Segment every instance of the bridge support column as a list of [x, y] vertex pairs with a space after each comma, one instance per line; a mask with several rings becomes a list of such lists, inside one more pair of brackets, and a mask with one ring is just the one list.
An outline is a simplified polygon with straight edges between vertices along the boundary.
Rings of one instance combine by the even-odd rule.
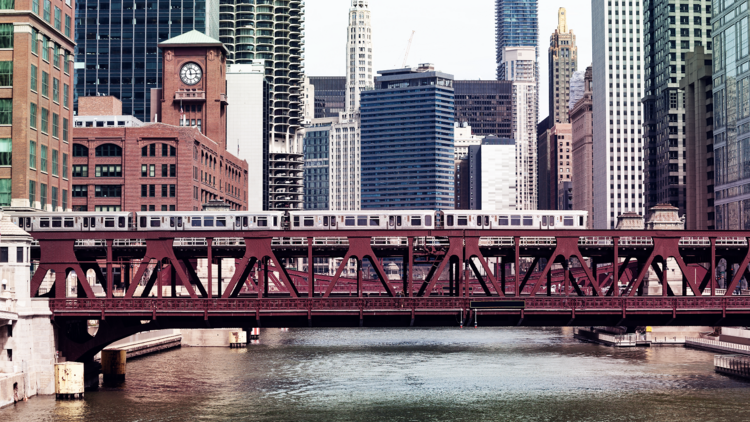
[[613, 271], [612, 275], [613, 279], [611, 287], [612, 292], [612, 296], [618, 296], [619, 294], [620, 269], [619, 256], [619, 237], [613, 237], [613, 265], [612, 267]]
[[208, 278], [207, 283], [207, 298], [210, 299], [212, 298], [212, 287], [213, 269], [213, 259], [212, 248], [213, 238], [207, 238], [207, 274]]
[[103, 379], [104, 383], [117, 383], [125, 381], [127, 351], [125, 350], [113, 349], [115, 350], [102, 350], [101, 355], [101, 360]]

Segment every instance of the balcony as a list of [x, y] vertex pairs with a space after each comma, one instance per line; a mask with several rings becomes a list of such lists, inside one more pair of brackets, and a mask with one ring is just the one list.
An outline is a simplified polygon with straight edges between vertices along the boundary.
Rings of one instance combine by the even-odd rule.
[[178, 101], [206, 101], [206, 95], [205, 91], [175, 91], [175, 100]]

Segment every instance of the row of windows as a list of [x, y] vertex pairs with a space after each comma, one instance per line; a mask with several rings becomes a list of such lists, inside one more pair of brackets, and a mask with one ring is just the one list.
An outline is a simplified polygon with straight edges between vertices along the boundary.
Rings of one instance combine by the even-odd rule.
[[[40, 183], [39, 198], [39, 202], [42, 209], [45, 208], [48, 200], [49, 199], [53, 209], [57, 209], [58, 205], [58, 188], [53, 186], [50, 189], [50, 194], [48, 199], [48, 184]], [[29, 181], [29, 200], [32, 205], [36, 202], [36, 181]], [[62, 191], [62, 207], [65, 211], [68, 207], [68, 191], [64, 188]]]
[[[176, 197], [176, 185], [174, 184], [166, 185], [168, 184], [161, 184], [161, 197]], [[152, 184], [150, 185], [142, 184], [141, 187], [141, 197], [156, 197], [156, 185]]]
[[[161, 143], [161, 157], [176, 157], [176, 147]], [[156, 155], [157, 144], [154, 143], [149, 145], [142, 147], [142, 157], [150, 156], [151, 157], [155, 157]]]
[[[48, 164], [48, 147], [45, 145], [40, 145], [40, 165], [39, 170], [46, 173], [50, 170]], [[29, 166], [33, 169], [37, 169], [37, 143], [34, 141], [30, 141], [29, 148]], [[59, 176], [58, 172], [59, 166], [59, 155], [58, 151], [53, 149], [51, 155], [51, 174], [54, 176]], [[62, 177], [67, 179], [68, 175], [68, 154], [64, 153], [62, 155]]]
[[[111, 197], [122, 197], [122, 185], [95, 185], [95, 197], [100, 197], [104, 198]], [[72, 185], [72, 197], [84, 197], [84, 198], [88, 196], [88, 185]]]
[[[122, 149], [120, 146], [113, 144], [104, 144], [95, 148], [95, 156], [100, 157], [122, 157]], [[73, 144], [73, 157], [88, 157], [89, 149], [85, 146], [81, 144]]]
[[[161, 164], [161, 177], [176, 177], [176, 164]], [[141, 177], [156, 177], [156, 165], [153, 164], [149, 165], [143, 164], [141, 168]]]
[[[122, 165], [95, 165], [95, 177], [122, 177]], [[88, 165], [74, 165], [72, 175], [74, 177], [88, 177]]]
[[[12, 62], [0, 62], [0, 86], [8, 86], [12, 85]], [[49, 98], [49, 81], [50, 77], [49, 73], [42, 71], [41, 76], [41, 92], [42, 96]], [[38, 82], [38, 67], [32, 64], [30, 74], [30, 86], [32, 91], [37, 92]], [[58, 104], [60, 103], [60, 80], [53, 77], [52, 80], [53, 101]], [[69, 85], [63, 83], [63, 106], [67, 108], [69, 107]], [[10, 73], [4, 72], [2, 64], [5, 63], [10, 63]], [[3, 78], [11, 83], [9, 85], [2, 85]]]
[[[38, 129], [38, 106], [34, 103], [30, 103], [30, 111], [29, 115], [30, 123], [30, 127], [34, 129]], [[41, 108], [41, 132], [45, 134], [49, 134], [49, 110], [45, 108]], [[12, 122], [12, 111], [10, 110], [5, 111], [4, 104], [5, 100], [0, 98], [0, 124], [11, 124], [9, 123], [1, 123], [6, 119]], [[59, 129], [60, 123], [59, 115], [56, 113], [52, 113], [52, 136], [59, 139]], [[62, 138], [64, 142], [69, 142], [69, 120], [66, 118], [62, 118]], [[12, 103], [12, 99], [8, 99], [7, 102]]]

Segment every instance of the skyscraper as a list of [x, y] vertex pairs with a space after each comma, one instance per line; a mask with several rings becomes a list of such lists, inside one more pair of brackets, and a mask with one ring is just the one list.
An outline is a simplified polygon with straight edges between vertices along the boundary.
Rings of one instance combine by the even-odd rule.
[[594, 114], [593, 143], [593, 188], [594, 229], [614, 229], [618, 215], [627, 212], [635, 212], [643, 215], [643, 186], [642, 139], [641, 134], [643, 78], [642, 28], [643, 4], [642, 0], [604, 2], [600, 0], [592, 0], [593, 80], [593, 110]]
[[0, 86], [5, 94], [0, 99], [0, 123], [3, 127], [0, 142], [0, 207], [31, 207], [51, 211], [70, 211], [70, 187], [71, 167], [70, 134], [73, 115], [71, 89], [73, 71], [72, 56], [74, 45], [72, 38], [73, 5], [71, 1], [48, 0], [43, 2], [6, 2], [2, 3], [0, 30]]
[[513, 83], [509, 81], [477, 80], [454, 80], [456, 121], [462, 123], [466, 123], [470, 126], [473, 134], [479, 136], [489, 136], [493, 135], [502, 138], [511, 138], [513, 134]]
[[76, 16], [75, 101], [80, 96], [111, 95], [121, 100], [124, 114], [133, 116], [145, 122], [155, 121], [150, 109], [150, 89], [162, 87], [162, 55], [156, 44], [192, 30], [197, 30], [215, 39], [219, 36], [218, 20], [219, 0], [171, 1], [162, 0], [156, 1], [137, 0], [129, 2], [112, 2], [108, 0], [89, 0], [76, 3]]
[[750, 139], [750, 69], [750, 41], [748, 37], [750, 14], [746, 2], [714, 2], [713, 16], [712, 21], [714, 26], [713, 51], [713, 143], [714, 154], [716, 229], [750, 229], [750, 155], [747, 150]]
[[643, 0], [644, 6], [644, 98], [643, 140], [644, 144], [644, 203], [647, 209], [662, 203], [668, 203], [678, 208], [680, 216], [685, 214], [687, 193], [685, 188], [687, 176], [685, 129], [687, 125], [684, 94], [679, 87], [680, 80], [685, 74], [686, 54], [703, 45], [706, 52], [711, 53], [712, 41], [711, 6], [700, 0], [685, 0], [676, 4], [667, 0]]
[[345, 111], [346, 81], [346, 77], [329, 76], [329, 77], [324, 76], [322, 77], [309, 77], [309, 81], [314, 87], [314, 119], [338, 117], [339, 112]]
[[568, 105], [570, 93], [570, 80], [577, 68], [577, 53], [576, 38], [572, 30], [568, 29], [567, 22], [566, 9], [561, 7], [558, 11], [558, 27], [550, 38], [550, 46], [548, 51], [549, 67], [549, 108], [550, 126], [559, 123], [569, 123]]
[[248, 64], [254, 60], [262, 60], [265, 65], [266, 89], [268, 93], [268, 150], [269, 176], [268, 209], [275, 210], [301, 209], [303, 205], [302, 195], [273, 195], [276, 189], [290, 189], [301, 192], [303, 188], [302, 167], [303, 162], [302, 139], [304, 135], [302, 96], [304, 73], [303, 53], [304, 47], [304, 2], [299, 0], [279, 1], [221, 0], [219, 19], [220, 30], [219, 37], [229, 51], [228, 64]]
[[[424, 64], [417, 67], [378, 72], [382, 75], [376, 79], [375, 89], [361, 92], [362, 140], [362, 209], [454, 209], [454, 101], [453, 76], [433, 69], [432, 65]], [[409, 96], [408, 107], [404, 105], [405, 96]]]
[[359, 110], [360, 98], [359, 93], [364, 89], [371, 89], [373, 85], [372, 58], [372, 31], [367, 0], [353, 0], [349, 15], [347, 32], [349, 36], [347, 44], [348, 65], [346, 69], [346, 83], [345, 112], [355, 112]]
[[575, 173], [572, 182], [573, 199], [571, 207], [575, 210], [587, 210], [590, 217], [587, 222], [587, 228], [592, 228], [594, 211], [593, 204], [593, 196], [592, 192], [594, 179], [593, 174], [593, 122], [592, 99], [592, 88], [593, 72], [591, 66], [586, 69], [583, 78], [583, 87], [580, 98], [570, 107], [570, 116], [572, 131], [572, 163]]
[[534, 210], [538, 207], [537, 186], [537, 144], [538, 100], [538, 51], [537, 47], [538, 33], [537, 0], [496, 0], [496, 45], [497, 79], [513, 81], [513, 107], [514, 117], [512, 137], [515, 141], [516, 153], [516, 209], [525, 210]]

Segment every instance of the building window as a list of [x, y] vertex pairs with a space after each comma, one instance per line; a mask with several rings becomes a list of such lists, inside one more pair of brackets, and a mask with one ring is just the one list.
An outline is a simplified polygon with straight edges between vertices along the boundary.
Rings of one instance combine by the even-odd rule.
[[168, 156], [168, 147], [170, 147], [166, 144], [162, 144], [161, 146], [162, 152], [162, 156], [164, 157]]
[[0, 0], [0, 9], [6, 9], [10, 10], [14, 9], [14, 0]]
[[58, 168], [59, 170], [58, 163], [58, 150], [53, 149], [52, 152], [52, 175], [54, 176], [58, 176]]
[[35, 181], [29, 181], [29, 203], [30, 207], [34, 207], [36, 189], [35, 188], [36, 184]]
[[30, 168], [35, 169], [36, 169], [36, 142], [34, 141], [30, 141], [29, 152], [29, 164]]
[[13, 61], [4, 61], [0, 63], [0, 86], [10, 87], [13, 83]]
[[148, 156], [148, 146], [144, 146], [143, 148], [142, 146], [142, 157], [144, 157]]
[[156, 165], [152, 164], [150, 165], [149, 166], [149, 177], [156, 177], [155, 174], [155, 166]]
[[167, 211], [167, 205], [162, 205], [161, 207], [161, 211]]
[[42, 81], [41, 92], [43, 96], [48, 97], [49, 95], [48, 90], [49, 86], [49, 75], [46, 71], [42, 71]]
[[71, 16], [70, 16], [66, 14], [65, 17], [65, 36], [69, 38], [71, 37]]
[[55, 29], [59, 31], [63, 30], [62, 29], [62, 10], [57, 7], [55, 7], [55, 13], [54, 18], [55, 16], [54, 25]]
[[72, 177], [88, 177], [88, 166], [86, 165], [73, 165], [72, 168]]
[[147, 197], [148, 193], [148, 185], [144, 184], [142, 184], [141, 187], [141, 197]]
[[162, 184], [161, 187], [161, 197], [168, 197], [168, 185], [164, 184]]
[[49, 40], [46, 36], [42, 36], [42, 59], [48, 62], [49, 62]]
[[9, 248], [7, 247], [0, 247], [0, 262], [3, 263], [8, 263], [9, 261]]
[[32, 9], [33, 13], [39, 15], [39, 0], [32, 0]]
[[63, 118], [63, 128], [62, 126], [63, 132], [63, 141], [68, 143], [69, 139], [69, 121], [67, 118]]
[[46, 108], [42, 108], [41, 119], [41, 129], [42, 133], [48, 133], [48, 124], [49, 112]]
[[142, 164], [141, 169], [141, 177], [148, 177], [148, 165], [144, 164]]
[[0, 99], [0, 125], [12, 125], [12, 98], [7, 98], [5, 99]]
[[154, 197], [156, 196], [155, 193], [156, 192], [155, 187], [157, 185], [151, 184], [153, 185], [149, 185], [149, 195], [150, 197]]
[[104, 144], [99, 146], [95, 150], [95, 155], [98, 157], [122, 157], [122, 149], [120, 146], [113, 144]]
[[53, 66], [59, 69], [60, 67], [60, 60], [59, 47], [57, 44], [53, 43]]
[[150, 144], [149, 147], [149, 156], [154, 157], [156, 156], [156, 144]]
[[166, 164], [162, 164], [161, 169], [161, 177], [168, 177], [168, 165]]
[[171, 157], [175, 157], [176, 155], [176, 148], [174, 146], [170, 146], [170, 155]]
[[95, 188], [95, 196], [98, 197], [117, 197], [117, 198], [121, 197], [122, 190], [122, 186], [118, 185], [96, 185]]
[[170, 172], [170, 176], [168, 177], [176, 177], [176, 165], [174, 164], [170, 164], [169, 166]]
[[122, 170], [120, 165], [97, 165], [95, 168], [95, 177], [122, 177]]
[[[32, 28], [31, 46], [31, 50], [34, 54], [38, 55], [38, 31], [34, 28]], [[36, 2], [38, 0], [34, 0], [36, 4], [38, 8], [38, 5]], [[37, 13], [38, 15], [38, 12], [34, 12]]]
[[176, 185], [172, 184], [170, 185], [169, 186], [169, 196], [171, 197], [175, 197], [176, 195]]
[[73, 185], [72, 188], [72, 196], [75, 197], [87, 197], [87, 185]]
[[65, 179], [69, 178], [68, 177], [68, 155], [67, 153], [63, 153], [62, 173], [62, 177]]
[[12, 179], [0, 179], [0, 206], [10, 206], [11, 202]]
[[66, 84], [64, 84], [63, 87], [63, 106], [67, 108], [69, 105], [69, 86]]
[[55, 139], [59, 137], [59, 116], [57, 113], [53, 113], [52, 120], [52, 135]]
[[0, 25], [0, 48], [6, 48], [11, 49], [15, 46], [13, 44], [14, 42], [14, 37], [13, 35], [14, 31], [12, 23], [4, 23]]
[[48, 154], [47, 156], [48, 151], [48, 147], [44, 145], [41, 145], [41, 171], [43, 172], [47, 172], [47, 160]]
[[31, 90], [36, 92], [37, 90], [37, 78], [38, 70], [37, 66], [31, 64], [30, 82], [30, 86]]
[[52, 188], [51, 186], [51, 202], [52, 208], [53, 210], [57, 210], [58, 202], [58, 188], [53, 186]]
[[40, 187], [40, 204], [42, 209], [46, 209], [47, 197], [47, 185], [41, 182]]
[[59, 104], [59, 81], [57, 78], [53, 78], [53, 101]]
[[44, 0], [43, 16], [44, 20], [48, 22], [48, 23], [52, 23], [51, 18], [51, 1], [49, 0]]
[[30, 127], [34, 129], [38, 128], [37, 127], [37, 105], [34, 103], [30, 103]]
[[73, 157], [87, 157], [88, 155], [88, 148], [85, 146], [81, 144], [73, 144], [73, 149], [72, 147], [73, 153]]
[[151, 212], [155, 211], [155, 205], [149, 205], [149, 211]]
[[62, 192], [62, 207], [63, 211], [67, 210], [68, 208], [68, 191], [65, 189], [63, 189]]
[[4, 138], [0, 140], [0, 166], [12, 166], [12, 138]]
[[121, 210], [121, 206], [104, 205], [102, 206], [95, 206], [95, 211], [100, 212], [120, 212]]

